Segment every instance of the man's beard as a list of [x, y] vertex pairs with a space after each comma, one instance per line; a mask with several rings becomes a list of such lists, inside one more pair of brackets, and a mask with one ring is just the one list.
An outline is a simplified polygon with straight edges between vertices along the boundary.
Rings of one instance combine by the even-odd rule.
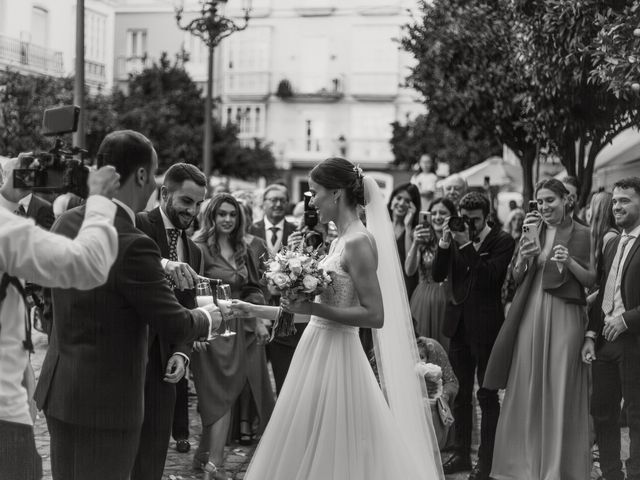
[[188, 229], [191, 224], [192, 224], [195, 217], [191, 217], [191, 219], [185, 224], [181, 218], [179, 213], [173, 206], [172, 199], [168, 199], [165, 209], [165, 213], [174, 226], [179, 229], [184, 230]]

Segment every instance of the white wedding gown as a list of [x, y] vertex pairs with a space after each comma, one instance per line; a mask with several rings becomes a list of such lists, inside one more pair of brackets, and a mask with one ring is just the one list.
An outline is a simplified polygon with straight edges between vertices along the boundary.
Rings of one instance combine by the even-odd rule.
[[[434, 479], [422, 466], [425, 459], [418, 460], [407, 445], [372, 371], [360, 342], [357, 327], [351, 327], [313, 316], [298, 345], [276, 406], [246, 474], [245, 480], [385, 480]], [[359, 303], [352, 279], [342, 268], [341, 259], [344, 249], [344, 239], [337, 238], [322, 265], [333, 276], [333, 286], [317, 298], [319, 302], [340, 307], [350, 307]]]

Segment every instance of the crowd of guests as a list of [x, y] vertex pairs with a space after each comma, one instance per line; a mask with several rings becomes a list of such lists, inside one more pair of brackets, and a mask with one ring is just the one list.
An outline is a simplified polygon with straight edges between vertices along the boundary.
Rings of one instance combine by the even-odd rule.
[[[442, 375], [425, 377], [439, 448], [450, 453], [443, 465], [446, 474], [470, 470], [469, 480], [543, 479], [582, 480], [590, 477], [594, 437], [604, 480], [640, 479], [640, 296], [633, 280], [640, 277], [640, 178], [617, 181], [612, 190], [593, 193], [585, 209], [578, 209], [579, 184], [575, 178], [543, 180], [536, 186], [532, 206], [513, 205], [504, 224], [499, 226], [487, 191], [470, 190], [464, 179], [454, 174], [441, 181], [435, 174], [430, 156], [420, 158], [420, 172], [393, 190], [388, 203], [422, 362], [439, 366]], [[140, 402], [139, 415], [114, 410], [107, 387], [89, 382], [81, 388], [90, 393], [61, 391], [55, 371], [63, 368], [65, 343], [96, 332], [80, 331], [66, 339], [59, 326], [74, 320], [50, 313], [50, 294], [43, 292], [38, 307], [52, 342], [35, 397], [46, 416], [50, 431], [54, 478], [103, 478], [90, 462], [117, 459], [123, 472], [129, 468], [131, 479], [161, 479], [172, 433], [179, 451], [188, 452], [188, 371], [192, 374], [203, 431], [193, 457], [194, 469], [204, 470], [210, 462], [218, 467], [212, 478], [229, 479], [223, 468], [225, 444], [233, 440], [245, 445], [254, 444], [264, 430], [309, 317], [295, 315], [296, 334], [270, 339], [270, 322], [260, 318], [232, 318], [228, 326], [236, 335], [209, 340], [150, 319], [144, 359], [132, 360], [143, 388], [113, 381], [114, 392], [127, 388]], [[156, 206], [144, 212], [144, 199], [153, 189], [153, 162], [125, 167], [115, 161], [123, 186], [115, 201], [136, 227], [152, 239], [160, 254], [156, 267], [181, 308], [196, 310], [195, 285], [209, 279], [230, 285], [232, 297], [258, 304], [278, 305], [281, 298], [261, 281], [267, 259], [286, 245], [294, 247], [307, 240], [311, 231], [320, 237], [319, 248], [325, 248], [332, 239], [332, 225], [309, 224], [303, 202], [292, 206], [287, 188], [281, 184], [268, 185], [256, 199], [254, 192], [230, 191], [222, 186], [208, 193], [206, 178], [194, 165], [173, 164], [165, 174]], [[70, 218], [65, 211], [81, 202], [70, 194], [52, 204], [26, 191], [19, 199], [6, 171], [0, 194], [17, 206], [16, 213], [34, 218], [43, 228], [50, 228], [55, 217]], [[127, 156], [153, 151], [145, 138], [123, 133], [107, 138], [101, 149]], [[109, 433], [83, 448], [88, 436], [77, 425], [120, 427], [126, 433], [138, 420], [143, 424], [139, 435]], [[624, 477], [620, 453], [620, 420], [622, 398], [631, 439], [631, 450]], [[481, 413], [478, 458], [472, 465], [471, 453], [475, 394]], [[145, 281], [132, 268], [152, 268], [130, 259], [130, 284]], [[73, 397], [92, 411], [68, 411], [71, 402], [59, 403]], [[135, 453], [120, 457], [109, 450], [115, 442]], [[66, 292], [53, 293], [59, 308], [70, 302]], [[140, 297], [122, 301], [122, 310], [135, 310]], [[112, 341], [111, 349], [125, 336], [132, 327], [124, 326]], [[148, 312], [130, 311], [131, 318], [160, 312], [157, 307]], [[370, 336], [362, 332], [363, 349], [371, 350]], [[106, 286], [104, 309], [114, 295]], [[24, 382], [33, 386], [33, 375], [27, 370]], [[179, 311], [160, 302], [166, 314]], [[501, 406], [498, 390], [506, 389]], [[87, 356], [73, 361], [97, 361]], [[276, 382], [272, 388], [269, 366]]]
[[[593, 458], [598, 458], [604, 480], [640, 479], [639, 352], [637, 335], [640, 301], [633, 281], [640, 278], [640, 177], [619, 180], [610, 191], [593, 192], [584, 209], [578, 208], [579, 181], [575, 178], [543, 180], [536, 185], [533, 202], [526, 209], [514, 203], [503, 226], [498, 224], [486, 191], [470, 191], [463, 179], [454, 174], [438, 184], [428, 181], [434, 191], [425, 194], [415, 176], [412, 183], [396, 188], [389, 207], [397, 228], [398, 248], [404, 267], [416, 332], [448, 352], [440, 361], [445, 371], [450, 363], [458, 389], [449, 399], [455, 421], [451, 442], [445, 442], [444, 449], [452, 452], [443, 464], [445, 474], [470, 470], [469, 479], [544, 479], [581, 480], [590, 477]], [[474, 466], [471, 461], [474, 384], [481, 413], [478, 458]], [[625, 469], [620, 458], [620, 424], [630, 427], [631, 450]], [[428, 223], [415, 223], [415, 215], [420, 211], [429, 211]], [[462, 216], [465, 231], [451, 227]], [[430, 203], [415, 203], [416, 191]], [[501, 406], [498, 395], [499, 389], [506, 389]], [[410, 201], [415, 202], [402, 210], [397, 207]]]

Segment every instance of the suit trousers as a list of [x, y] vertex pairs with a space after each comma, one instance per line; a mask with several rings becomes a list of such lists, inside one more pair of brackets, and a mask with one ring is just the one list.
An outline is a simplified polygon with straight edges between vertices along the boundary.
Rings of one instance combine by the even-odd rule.
[[269, 358], [272, 368], [276, 385], [277, 394], [279, 394], [284, 382], [296, 348], [307, 325], [306, 323], [295, 323], [296, 333], [293, 335], [282, 337], [275, 337], [267, 346]]
[[145, 380], [144, 411], [144, 418], [134, 466], [130, 480], [161, 480], [164, 469], [171, 433], [176, 395], [176, 385], [163, 381], [165, 367], [162, 363], [158, 339], [156, 338], [149, 351], [149, 360], [147, 367]]
[[172, 432], [172, 436], [176, 441], [181, 440], [187, 440], [189, 437], [189, 426], [188, 403], [188, 385], [187, 372], [183, 378], [175, 385], [176, 395], [173, 419]]
[[484, 471], [490, 471], [493, 457], [493, 450], [498, 419], [500, 411], [498, 392], [481, 387], [489, 358], [491, 353], [492, 345], [479, 344], [470, 342], [464, 338], [459, 329], [458, 333], [451, 339], [449, 350], [449, 357], [453, 370], [459, 381], [459, 391], [455, 399], [453, 407], [453, 415], [455, 419], [455, 442], [454, 447], [457, 453], [466, 457], [470, 456], [473, 424], [473, 408], [472, 399], [476, 373], [479, 387], [476, 394], [481, 410], [480, 443], [478, 455], [479, 464]]
[[34, 431], [31, 425], [0, 420], [0, 479], [5, 480], [38, 480], [42, 478], [42, 460], [37, 451], [34, 436]]
[[626, 463], [628, 480], [640, 480], [640, 347], [637, 336], [626, 333], [613, 342], [604, 341], [597, 350], [596, 357], [592, 365], [593, 390], [591, 404], [591, 408], [600, 456], [600, 466], [605, 480], [620, 480], [624, 478], [620, 457], [621, 437], [619, 422], [621, 405], [621, 399], [624, 398], [626, 408], [630, 439], [630, 456]]
[[47, 415], [46, 419], [50, 437], [51, 463], [53, 480], [128, 480], [133, 466], [140, 433], [140, 428], [126, 430], [114, 429], [99, 429], [68, 423]]

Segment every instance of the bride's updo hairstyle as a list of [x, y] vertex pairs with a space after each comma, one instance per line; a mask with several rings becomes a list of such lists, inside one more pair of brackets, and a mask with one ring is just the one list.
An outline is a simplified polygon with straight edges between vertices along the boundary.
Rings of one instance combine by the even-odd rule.
[[347, 205], [351, 206], [360, 205], [364, 206], [365, 202], [362, 170], [358, 167], [344, 158], [337, 157], [333, 157], [325, 160], [313, 168], [310, 173], [311, 179], [328, 190], [345, 189]]

